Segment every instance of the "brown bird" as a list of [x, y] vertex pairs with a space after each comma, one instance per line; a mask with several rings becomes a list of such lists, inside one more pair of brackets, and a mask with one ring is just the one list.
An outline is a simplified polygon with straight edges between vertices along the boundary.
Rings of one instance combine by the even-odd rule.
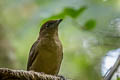
[[58, 32], [58, 27], [59, 23], [63, 20], [61, 19], [57, 20], [52, 20], [48, 21], [44, 24], [42, 26], [39, 33], [39, 38], [38, 36], [37, 42], [36, 40], [34, 44], [33, 44], [29, 54], [27, 69], [28, 70], [34, 70], [32, 71], [47, 73], [45, 74], [57, 75], [59, 71], [63, 57], [63, 52], [62, 45], [59, 39]]

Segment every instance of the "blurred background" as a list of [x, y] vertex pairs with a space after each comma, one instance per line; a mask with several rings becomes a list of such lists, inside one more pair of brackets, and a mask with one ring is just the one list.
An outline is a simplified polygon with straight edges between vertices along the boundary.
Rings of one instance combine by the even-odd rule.
[[[32, 45], [36, 40], [38, 36], [40, 28], [43, 23], [48, 20], [54, 19], [58, 19], [62, 18], [64, 19], [62, 23], [60, 24], [59, 29], [59, 36], [64, 48], [64, 59], [59, 74], [71, 79], [76, 80], [101, 80], [101, 77], [104, 76], [108, 69], [110, 69], [112, 65], [113, 65], [117, 58], [120, 53], [120, 44], [119, 46], [120, 38], [120, 0], [0, 0], [0, 67], [3, 67], [15, 69], [21, 69], [26, 70], [26, 66], [30, 49]], [[112, 80], [119, 80], [120, 74], [120, 73], [119, 69], [113, 77]]]

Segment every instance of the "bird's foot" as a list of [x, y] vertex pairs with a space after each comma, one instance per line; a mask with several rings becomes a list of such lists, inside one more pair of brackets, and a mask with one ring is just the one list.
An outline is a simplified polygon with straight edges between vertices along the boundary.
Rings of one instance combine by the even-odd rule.
[[61, 75], [58, 75], [56, 76], [60, 77], [61, 80], [66, 80], [65, 77]]

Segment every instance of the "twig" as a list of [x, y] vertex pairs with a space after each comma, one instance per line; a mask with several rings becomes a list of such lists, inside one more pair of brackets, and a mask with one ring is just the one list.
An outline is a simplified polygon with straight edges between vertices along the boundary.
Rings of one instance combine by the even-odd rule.
[[118, 58], [113, 66], [108, 74], [108, 76], [107, 74], [104, 78], [104, 80], [111, 80], [111, 79], [115, 72], [118, 68], [120, 64], [120, 56], [119, 54]]

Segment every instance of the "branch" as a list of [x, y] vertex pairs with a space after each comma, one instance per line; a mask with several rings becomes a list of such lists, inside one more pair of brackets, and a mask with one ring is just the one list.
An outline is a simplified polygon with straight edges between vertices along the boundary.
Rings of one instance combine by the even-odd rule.
[[104, 78], [104, 80], [111, 80], [111, 79], [115, 72], [118, 68], [120, 64], [120, 56], [119, 54], [118, 58], [113, 66], [108, 74], [108, 76], [107, 74]]
[[32, 71], [16, 70], [15, 70], [4, 68], [0, 68], [0, 80], [63, 80], [61, 77], [57, 76], [49, 75], [42, 73], [40, 73]]

